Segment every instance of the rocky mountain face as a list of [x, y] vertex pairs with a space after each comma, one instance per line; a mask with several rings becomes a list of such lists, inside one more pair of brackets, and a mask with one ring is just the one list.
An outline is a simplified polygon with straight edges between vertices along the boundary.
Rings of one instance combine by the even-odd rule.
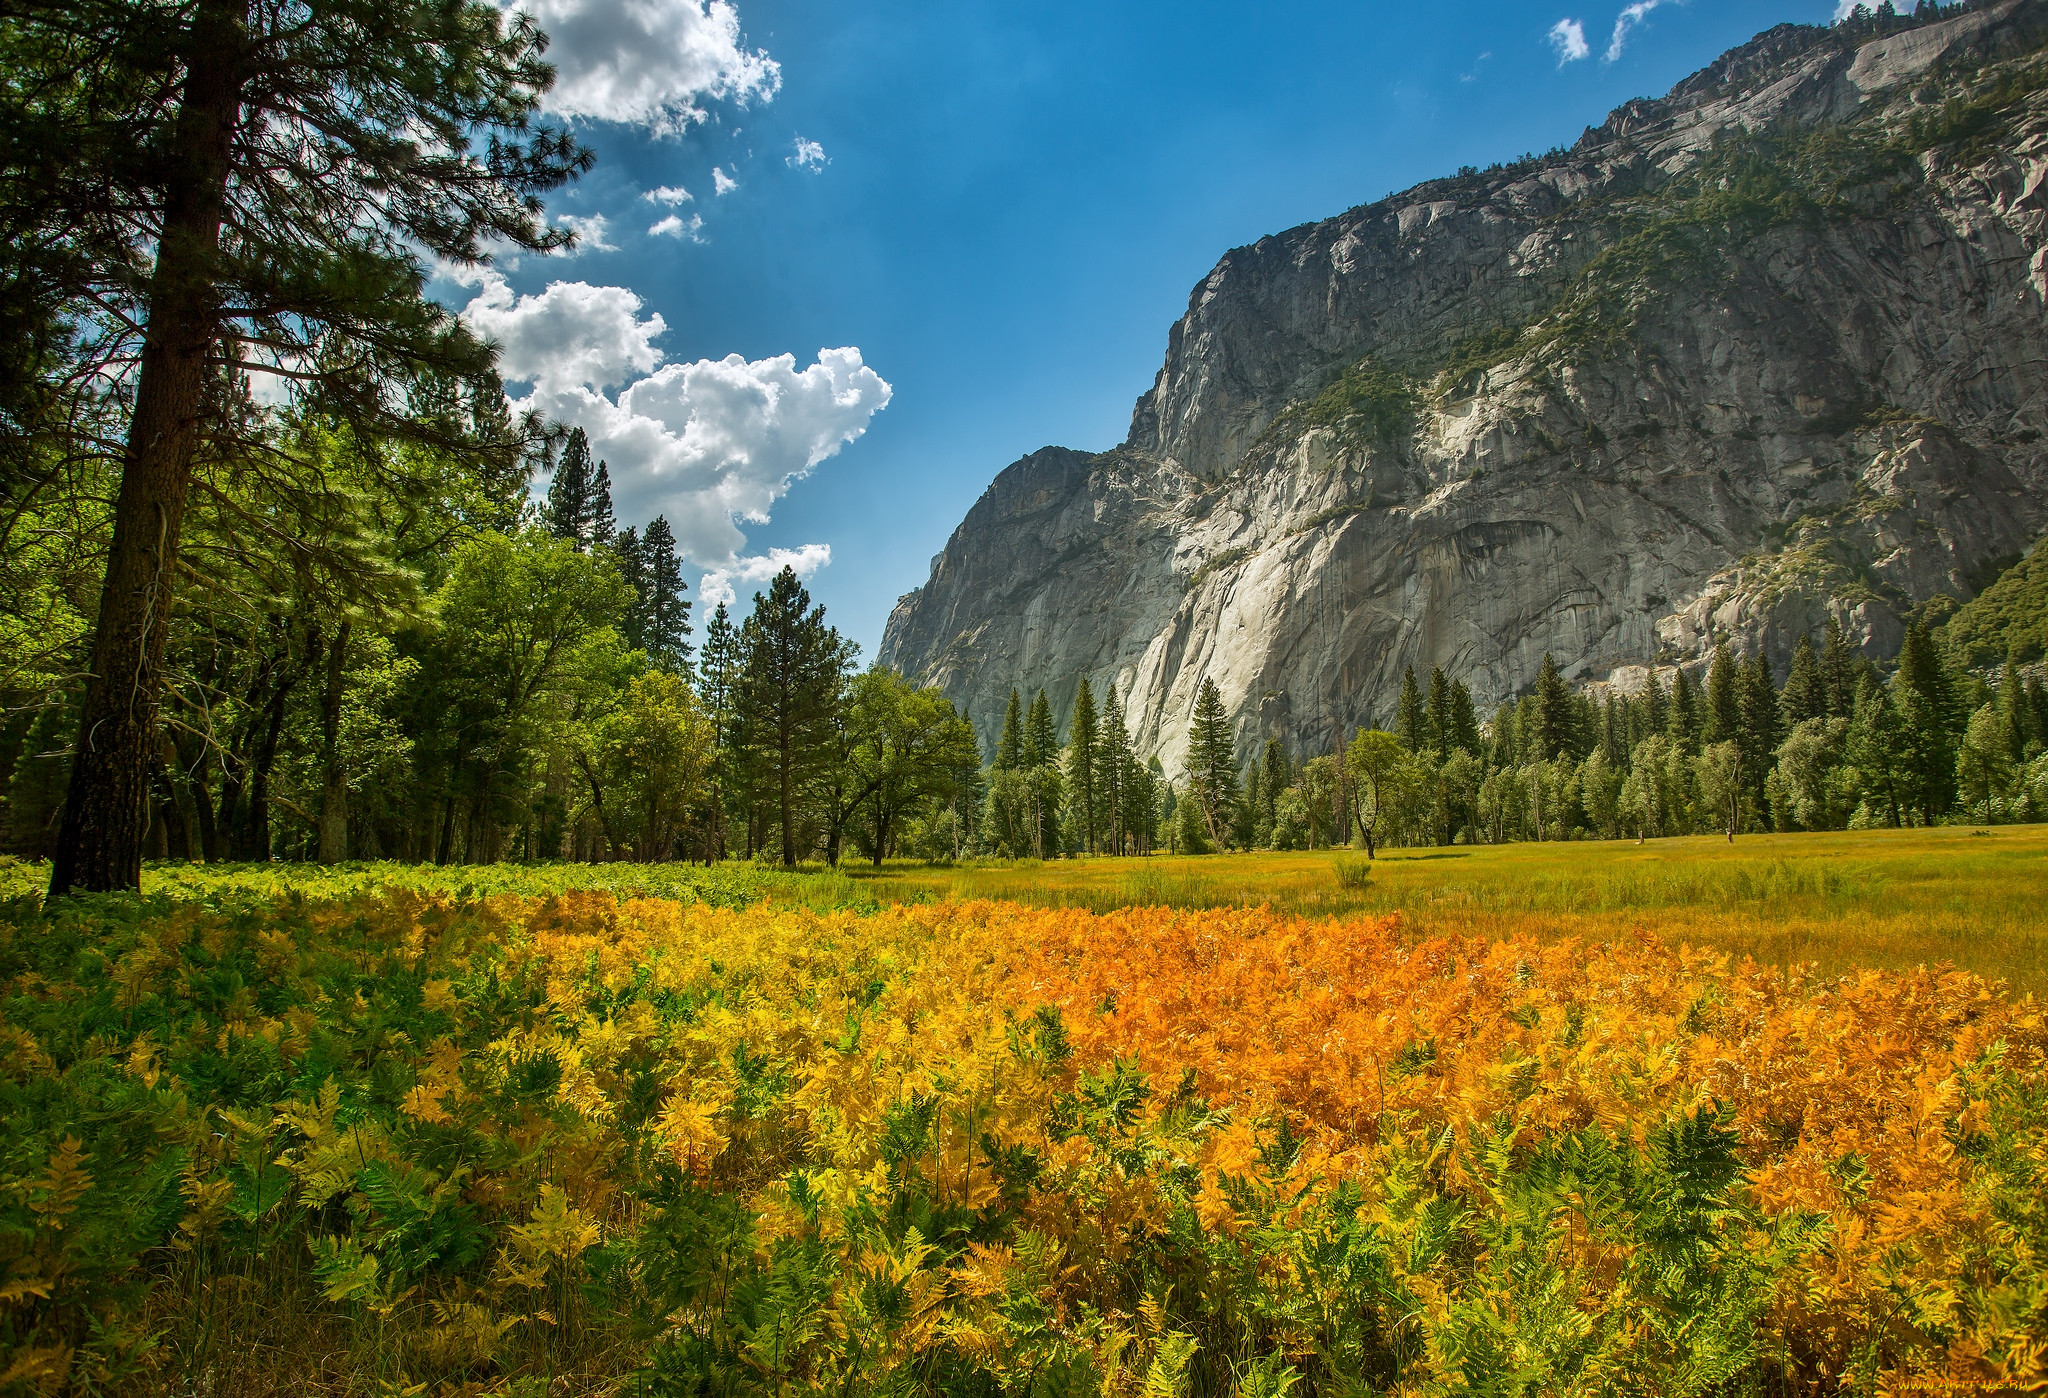
[[1636, 683], [1649, 665], [1697, 664], [1719, 639], [1784, 662], [1796, 638], [1836, 618], [1875, 655], [1890, 656], [1909, 614], [1941, 597], [1967, 598], [2031, 546], [2048, 514], [2048, 0], [2005, 0], [1930, 20], [1772, 29], [1656, 99], [1630, 102], [1566, 152], [1442, 181], [1229, 252], [1194, 292], [1123, 446], [1098, 456], [1049, 446], [1002, 470], [889, 621], [879, 658], [942, 687], [991, 738], [1011, 686], [1048, 690], [1065, 719], [1079, 675], [1123, 697], [1139, 745], [1177, 775], [1200, 682], [1214, 678], [1245, 742], [1278, 735], [1298, 754], [1326, 751], [1359, 725], [1390, 719], [1405, 666], [1463, 677], [1484, 710], [1530, 686], [1547, 651], [1576, 679]]

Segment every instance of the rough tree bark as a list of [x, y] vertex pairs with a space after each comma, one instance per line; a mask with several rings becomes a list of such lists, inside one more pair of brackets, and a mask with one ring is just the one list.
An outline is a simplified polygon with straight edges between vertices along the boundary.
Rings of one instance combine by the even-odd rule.
[[149, 294], [148, 320], [63, 823], [53, 860], [50, 894], [139, 888], [151, 745], [156, 729], [163, 653], [181, 530], [197, 443], [207, 366], [220, 326], [213, 274], [226, 207], [232, 143], [240, 105], [240, 66], [248, 0], [206, 0], [197, 13], [164, 191], [163, 222]]
[[346, 653], [352, 628], [351, 619], [342, 618], [329, 642], [322, 707], [323, 747], [323, 786], [319, 811], [318, 858], [321, 863], [339, 863], [347, 858], [347, 786], [339, 749], [339, 735]]

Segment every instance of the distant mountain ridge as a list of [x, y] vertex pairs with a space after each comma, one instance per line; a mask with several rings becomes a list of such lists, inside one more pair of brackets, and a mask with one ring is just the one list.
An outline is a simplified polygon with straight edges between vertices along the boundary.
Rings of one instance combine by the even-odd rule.
[[1123, 445], [1099, 456], [1048, 446], [1003, 470], [889, 620], [879, 658], [943, 687], [991, 738], [1010, 688], [1047, 689], [1064, 715], [1080, 675], [1123, 696], [1139, 746], [1178, 772], [1195, 693], [1214, 677], [1245, 741], [1273, 735], [1313, 752], [1392, 712], [1403, 668], [1442, 665], [1489, 706], [1531, 684], [1546, 651], [1578, 678], [1629, 681], [1647, 664], [1695, 663], [1721, 638], [1784, 660], [1797, 636], [1835, 617], [1873, 652], [1890, 653], [1906, 615], [1935, 597], [1967, 598], [2031, 547], [2048, 518], [2048, 0], [2003, 0], [1923, 20], [1778, 27], [1724, 55], [1661, 98], [1628, 102], [1566, 152], [1417, 188], [1229, 252], [1194, 291]]

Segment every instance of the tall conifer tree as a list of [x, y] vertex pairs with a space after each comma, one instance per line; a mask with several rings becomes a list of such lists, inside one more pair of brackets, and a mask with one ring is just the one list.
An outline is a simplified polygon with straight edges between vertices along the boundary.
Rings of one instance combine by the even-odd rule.
[[1025, 729], [1022, 704], [1018, 690], [1014, 686], [1009, 698], [993, 764], [994, 769], [1000, 771], [1015, 771], [1025, 768]]
[[1726, 641], [1715, 646], [1706, 684], [1702, 740], [1705, 746], [1736, 740], [1741, 728], [1740, 679], [1736, 663]]
[[592, 482], [589, 507], [586, 513], [583, 536], [588, 546], [594, 550], [607, 548], [614, 542], [617, 531], [611, 493], [611, 485], [607, 462], [599, 459]]
[[1404, 669], [1403, 684], [1397, 707], [1395, 733], [1410, 751], [1417, 752], [1432, 745], [1426, 708], [1412, 664]]
[[550, 482], [544, 512], [546, 528], [556, 537], [571, 541], [580, 550], [587, 546], [593, 504], [594, 470], [586, 433], [580, 426], [569, 430]]
[[742, 719], [774, 797], [784, 867], [793, 867], [798, 859], [797, 824], [804, 790], [834, 754], [834, 720], [852, 655], [851, 648], [825, 621], [823, 607], [815, 607], [791, 568], [785, 567], [775, 578], [766, 597], [756, 593], [753, 611], [742, 630], [743, 671], [740, 689]]
[[1789, 729], [1806, 720], [1827, 717], [1830, 711], [1828, 688], [1819, 658], [1807, 636], [1801, 635], [1795, 644], [1786, 682], [1780, 699], [1785, 727]]
[[1702, 747], [1702, 719], [1696, 687], [1681, 667], [1675, 671], [1670, 699], [1668, 735], [1674, 747], [1687, 757], [1697, 757]]
[[708, 622], [697, 680], [698, 692], [712, 731], [711, 803], [713, 819], [712, 842], [714, 853], [725, 850], [723, 823], [726, 801], [737, 774], [735, 767], [737, 751], [735, 718], [742, 676], [743, 654], [738, 630], [732, 624], [726, 602], [720, 601]]
[[1119, 854], [1125, 853], [1130, 811], [1130, 775], [1135, 766], [1122, 707], [1113, 686], [1104, 703], [1098, 726], [1095, 767], [1103, 817], [1103, 833], [1108, 853]]
[[1231, 827], [1239, 790], [1237, 764], [1230, 722], [1213, 679], [1205, 678], [1200, 690], [1190, 735], [1189, 772], [1210, 841], [1220, 847]]
[[1779, 739], [1779, 697], [1773, 683], [1768, 658], [1760, 651], [1740, 668], [1739, 726], [1736, 738], [1742, 757], [1742, 779], [1752, 810], [1760, 813], [1767, 812], [1766, 782]]
[[637, 529], [630, 527], [615, 537], [612, 546], [613, 559], [621, 577], [633, 591], [619, 629], [629, 648], [646, 649], [648, 583], [645, 551]]
[[686, 669], [691, 651], [687, 638], [690, 634], [689, 614], [691, 609], [672, 532], [664, 516], [657, 516], [648, 526], [641, 544], [645, 579], [642, 646], [658, 667], [676, 674]]
[[540, 59], [544, 41], [530, 17], [478, 0], [372, 9], [350, 0], [260, 6], [233, 0], [142, 7], [119, 0], [77, 0], [9, 10], [10, 42], [20, 54], [73, 53], [84, 66], [55, 82], [12, 85], [12, 111], [27, 120], [51, 103], [71, 103], [77, 149], [120, 154], [52, 190], [41, 217], [56, 239], [88, 253], [71, 261], [75, 310], [133, 330], [127, 429], [65, 807], [52, 864], [50, 891], [136, 889], [184, 517], [205, 443], [257, 456], [265, 449], [226, 406], [236, 365], [271, 379], [371, 438], [410, 439], [492, 478], [523, 466], [528, 444], [506, 419], [489, 347], [425, 294], [427, 261], [476, 267], [492, 244], [549, 252], [571, 236], [546, 225], [540, 199], [590, 162], [564, 130], [532, 125], [553, 72]]
[[1852, 716], [1859, 694], [1859, 657], [1837, 620], [1830, 616], [1820, 662], [1828, 717], [1847, 718]]
[[1028, 768], [1038, 768], [1057, 764], [1059, 750], [1057, 728], [1046, 693], [1040, 690], [1027, 710], [1025, 727], [1024, 762]]
[[1096, 853], [1099, 814], [1095, 775], [1095, 750], [1098, 737], [1096, 708], [1087, 678], [1084, 674], [1078, 681], [1070, 734], [1067, 781], [1070, 805], [1083, 848], [1090, 854]]
[[1574, 753], [1577, 748], [1572, 695], [1551, 655], [1545, 652], [1534, 692], [1534, 750], [1523, 752], [1524, 761], [1547, 761], [1561, 754]]
[[1474, 703], [1469, 689], [1462, 680], [1452, 680], [1450, 688], [1450, 705], [1451, 723], [1446, 741], [1448, 746], [1465, 750], [1476, 757], [1481, 754], [1481, 737]]

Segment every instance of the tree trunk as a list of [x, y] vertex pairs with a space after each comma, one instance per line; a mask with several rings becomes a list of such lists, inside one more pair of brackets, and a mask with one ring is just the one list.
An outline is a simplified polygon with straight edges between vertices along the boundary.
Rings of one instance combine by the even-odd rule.
[[212, 755], [210, 750], [202, 750], [199, 759], [190, 770], [189, 786], [199, 827], [204, 860], [209, 863], [224, 862], [228, 857], [227, 840], [210, 785]]
[[345, 617], [339, 624], [329, 642], [322, 707], [323, 743], [323, 782], [318, 825], [318, 861], [324, 864], [340, 863], [347, 858], [347, 787], [339, 750], [339, 733], [346, 652], [353, 623]]
[[785, 722], [781, 733], [779, 769], [779, 807], [783, 864], [785, 868], [794, 868], [796, 863], [793, 821], [793, 797], [790, 765], [793, 751], [793, 738]]
[[[288, 697], [299, 679], [299, 671], [290, 670], [273, 688], [252, 764], [248, 791], [247, 858], [260, 862], [273, 857], [268, 795], [268, 781], [274, 767], [285, 721]], [[288, 651], [285, 664], [290, 665]]]
[[240, 108], [240, 61], [248, 0], [206, 0], [195, 17], [164, 187], [163, 223], [149, 295], [148, 319], [62, 828], [53, 860], [50, 894], [139, 888], [149, 749], [155, 731], [163, 655], [182, 523], [199, 432], [207, 362], [219, 332], [219, 307], [212, 276], [225, 212], [233, 135]]

